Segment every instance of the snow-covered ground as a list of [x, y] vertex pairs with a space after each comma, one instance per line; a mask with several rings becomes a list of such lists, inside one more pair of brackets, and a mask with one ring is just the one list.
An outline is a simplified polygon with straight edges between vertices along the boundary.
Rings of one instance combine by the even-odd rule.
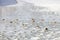
[[50, 10], [48, 7], [41, 6], [37, 6], [31, 3], [28, 3], [21, 1], [20, 4], [17, 4], [13, 6], [9, 5], [11, 6], [6, 6], [0, 7], [0, 11], [1, 9], [0, 14], [0, 40], [60, 40], [60, 13], [59, 15], [60, 12]]

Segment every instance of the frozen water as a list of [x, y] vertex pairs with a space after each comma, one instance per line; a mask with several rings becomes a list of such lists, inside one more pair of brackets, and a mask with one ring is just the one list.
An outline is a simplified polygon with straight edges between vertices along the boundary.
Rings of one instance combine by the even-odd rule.
[[[1, 11], [0, 12], [1, 16], [0, 14], [0, 40], [60, 40], [60, 14], [58, 12], [52, 11], [49, 9], [45, 7], [40, 6], [42, 7], [36, 6], [33, 4], [24, 2], [20, 2], [23, 4], [19, 6], [18, 5], [14, 6], [10, 6], [9, 8], [9, 6], [5, 7], [1, 7], [0, 9]], [[3, 10], [1, 10], [1, 9], [2, 9]]]

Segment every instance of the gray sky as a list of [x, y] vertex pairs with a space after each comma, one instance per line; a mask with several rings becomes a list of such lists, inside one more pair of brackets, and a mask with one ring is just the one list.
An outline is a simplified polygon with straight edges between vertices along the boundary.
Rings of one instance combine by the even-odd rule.
[[4, 6], [9, 5], [16, 4], [16, 0], [0, 0], [0, 6]]

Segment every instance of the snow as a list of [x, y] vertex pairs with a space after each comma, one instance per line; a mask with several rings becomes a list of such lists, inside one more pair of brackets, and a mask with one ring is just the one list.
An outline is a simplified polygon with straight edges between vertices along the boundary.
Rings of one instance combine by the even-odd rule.
[[[0, 18], [0, 40], [60, 40], [60, 16], [59, 12], [55, 11], [51, 11], [49, 8], [42, 6], [37, 6], [31, 3], [21, 2], [20, 6], [19, 4], [18, 4], [14, 6], [10, 5], [12, 6], [5, 6], [0, 8], [1, 12], [0, 13], [1, 13]], [[48, 28], [48, 30], [45, 29]]]

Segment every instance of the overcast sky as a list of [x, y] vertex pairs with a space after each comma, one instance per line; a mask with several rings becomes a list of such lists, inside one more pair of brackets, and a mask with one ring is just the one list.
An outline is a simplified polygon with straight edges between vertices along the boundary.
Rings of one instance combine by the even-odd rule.
[[0, 6], [4, 6], [9, 5], [16, 4], [16, 0], [0, 0]]

